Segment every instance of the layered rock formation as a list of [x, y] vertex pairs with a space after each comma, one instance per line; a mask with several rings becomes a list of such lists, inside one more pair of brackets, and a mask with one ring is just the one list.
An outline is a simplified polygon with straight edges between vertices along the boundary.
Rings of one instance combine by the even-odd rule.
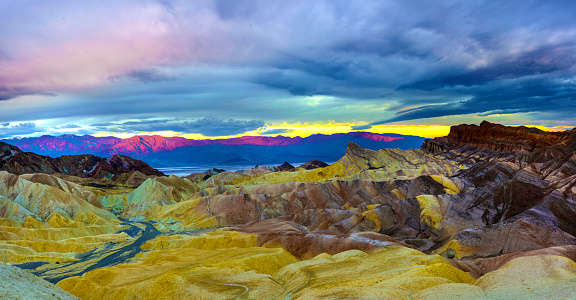
[[370, 180], [403, 179], [413, 178], [425, 174], [450, 174], [460, 169], [457, 164], [444, 160], [425, 155], [423, 151], [417, 150], [383, 149], [376, 151], [362, 148], [357, 144], [350, 142], [343, 158], [327, 167], [310, 170], [301, 170], [294, 172], [278, 172], [247, 177], [238, 177], [220, 184], [225, 185], [248, 185], [271, 184], [291, 182], [323, 182], [334, 179], [343, 180], [366, 179]]
[[[460, 181], [455, 182], [438, 174], [454, 172], [460, 168], [452, 163], [426, 156], [419, 150], [404, 151], [387, 149], [376, 151], [368, 150], [351, 143], [345, 156], [339, 161], [327, 167], [311, 170], [283, 171], [252, 176], [230, 172], [222, 172], [196, 184], [184, 179], [178, 184], [166, 181], [162, 183], [150, 179], [130, 194], [105, 196], [101, 198], [107, 207], [113, 207], [114, 203], [121, 204], [122, 217], [133, 219], [143, 216], [156, 222], [159, 229], [192, 230], [201, 229], [207, 226], [230, 226], [266, 219], [281, 219], [298, 223], [312, 230], [334, 233], [348, 233], [368, 230], [385, 231], [376, 219], [388, 217], [378, 215], [377, 211], [384, 211], [383, 205], [390, 205], [395, 201], [424, 194], [434, 194], [457, 193], [466, 187]], [[174, 187], [181, 190], [176, 198], [170, 196]], [[376, 181], [382, 177], [391, 179], [383, 182]], [[139, 199], [137, 205], [129, 199]], [[266, 181], [268, 184], [253, 184]]]
[[77, 254], [89, 251], [107, 242], [115, 242], [127, 240], [128, 235], [116, 232], [127, 228], [115, 215], [101, 208], [102, 205], [95, 195], [88, 190], [76, 184], [43, 174], [25, 175], [18, 176], [0, 170], [0, 256], [5, 262], [16, 263], [39, 262], [58, 262], [75, 261]]
[[[573, 146], [576, 132], [575, 130], [560, 132], [546, 132], [535, 128], [531, 128], [522, 126], [518, 127], [509, 127], [484, 121], [479, 125], [469, 124], [463, 124], [456, 126], [452, 126], [448, 136], [432, 139], [425, 140], [422, 149], [428, 152], [436, 153], [450, 150], [462, 146], [467, 146], [479, 149], [485, 148], [501, 152], [510, 152], [527, 153], [553, 146], [560, 147]], [[566, 150], [572, 151], [576, 149], [571, 148]]]
[[[186, 298], [309, 299], [315, 298], [394, 299], [437, 299], [441, 298], [490, 299], [563, 299], [571, 297], [576, 289], [576, 135], [575, 131], [551, 133], [523, 127], [510, 127], [484, 122], [479, 125], [461, 125], [453, 127], [449, 136], [425, 141], [421, 150], [384, 149], [374, 152], [350, 142], [344, 156], [332, 165], [308, 164], [315, 167], [277, 168], [260, 167], [240, 172], [213, 170], [185, 177], [144, 176], [137, 188], [123, 185], [59, 174], [14, 175], [0, 172], [1, 231], [0, 260], [11, 263], [24, 263], [37, 274], [82, 299]], [[7, 147], [6, 157], [13, 155]], [[49, 262], [37, 266], [32, 262]]]
[[196, 236], [182, 236], [178, 235], [159, 238], [142, 246], [147, 251], [140, 254], [128, 264], [91, 271], [82, 277], [74, 277], [60, 281], [57, 285], [83, 299], [128, 299], [132, 297], [181, 299], [202, 297], [213, 298], [277, 299], [344, 298], [367, 299], [376, 296], [387, 298], [406, 298], [415, 293], [439, 284], [456, 283], [473, 283], [474, 279], [469, 275], [449, 265], [445, 259], [439, 256], [429, 256], [415, 250], [403, 247], [388, 247], [371, 253], [355, 250], [344, 251], [334, 255], [321, 254], [311, 259], [301, 261], [282, 248], [257, 247], [257, 238], [252, 234], [242, 234], [235, 232], [214, 231]]
[[576, 147], [576, 131], [556, 132], [551, 133], [524, 127], [510, 127], [484, 122], [479, 126], [473, 125], [462, 125], [453, 127], [449, 136], [426, 141], [422, 147], [425, 150], [434, 153], [436, 157], [442, 157], [457, 161], [470, 167], [458, 173], [457, 177], [470, 183], [475, 187], [473, 197], [459, 196], [458, 202], [465, 203], [468, 220], [474, 220], [475, 225], [453, 233], [448, 242], [436, 251], [447, 251], [458, 257], [484, 257], [535, 250], [555, 246], [571, 245], [576, 243], [575, 233], [576, 199], [573, 188], [576, 177], [576, 163], [574, 151]]
[[150, 299], [161, 298], [175, 299], [196, 298], [299, 299], [325, 298], [386, 299], [563, 299], [572, 297], [575, 288], [576, 264], [568, 258], [552, 255], [531, 256], [515, 258], [500, 268], [477, 279], [450, 265], [449, 261], [439, 255], [426, 255], [416, 250], [394, 244], [389, 244], [368, 252], [357, 250], [340, 251], [333, 255], [323, 253], [301, 261], [280, 247], [258, 247], [259, 238], [253, 234], [219, 231], [195, 235], [174, 235], [157, 238], [142, 246], [143, 252], [126, 264], [93, 270], [80, 277], [73, 277], [59, 281], [58, 286], [83, 299], [129, 299], [135, 297]]

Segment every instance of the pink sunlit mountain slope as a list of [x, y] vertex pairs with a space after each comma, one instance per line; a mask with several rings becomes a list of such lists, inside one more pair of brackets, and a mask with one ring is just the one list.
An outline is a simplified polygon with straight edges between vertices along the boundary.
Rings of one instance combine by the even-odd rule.
[[290, 137], [278, 136], [274, 137], [256, 136], [248, 136], [226, 139], [212, 139], [196, 140], [179, 137], [166, 137], [158, 135], [139, 135], [124, 139], [113, 137], [96, 137], [88, 135], [79, 136], [70, 134], [58, 136], [52, 136], [46, 135], [34, 138], [16, 138], [3, 140], [24, 150], [47, 155], [54, 155], [88, 153], [109, 154], [123, 154], [135, 156], [142, 156], [154, 153], [165, 152], [188, 146], [227, 145], [234, 146], [243, 145], [278, 146], [299, 145], [324, 142], [350, 138], [357, 138], [380, 142], [390, 142], [407, 138], [404, 136], [393, 134], [381, 134], [365, 132], [354, 132], [328, 135], [318, 134], [305, 138], [299, 137]]

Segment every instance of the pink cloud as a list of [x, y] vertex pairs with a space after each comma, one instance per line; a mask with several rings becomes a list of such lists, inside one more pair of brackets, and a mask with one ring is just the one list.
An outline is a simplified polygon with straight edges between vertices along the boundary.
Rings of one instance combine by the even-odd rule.
[[[216, 16], [208, 12], [191, 15], [192, 21], [178, 20], [160, 5], [153, 3], [144, 3], [137, 6], [131, 5], [128, 13], [108, 15], [101, 20], [86, 20], [86, 25], [74, 19], [73, 25], [85, 26], [79, 31], [75, 29], [66, 31], [72, 37], [62, 38], [55, 38], [56, 42], [47, 42], [43, 39], [33, 40], [18, 40], [15, 44], [28, 46], [13, 48], [11, 60], [0, 60], [0, 98], [16, 94], [47, 92], [62, 92], [109, 84], [109, 78], [122, 75], [136, 70], [161, 66], [173, 66], [217, 61], [228, 56], [234, 51], [234, 47], [228, 39], [228, 25], [219, 23]], [[83, 18], [100, 18], [103, 12], [89, 13], [84, 11]], [[99, 26], [94, 26], [91, 22], [97, 22]]]

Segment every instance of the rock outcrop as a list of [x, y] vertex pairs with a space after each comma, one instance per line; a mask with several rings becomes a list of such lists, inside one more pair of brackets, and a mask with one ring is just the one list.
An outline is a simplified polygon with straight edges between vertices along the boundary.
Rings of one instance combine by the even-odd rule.
[[0, 168], [4, 166], [4, 164], [10, 160], [18, 153], [22, 152], [18, 147], [8, 144], [1, 142], [0, 143]]
[[213, 168], [201, 173], [194, 173], [184, 177], [184, 178], [188, 179], [193, 182], [197, 182], [204, 181], [208, 179], [213, 176], [226, 171], [222, 169]]
[[308, 170], [320, 168], [323, 168], [329, 166], [329, 165], [319, 160], [312, 160], [310, 161], [305, 163], [299, 166], [301, 168]]
[[44, 156], [29, 152], [23, 152], [19, 148], [0, 142], [0, 170], [9, 172], [17, 175], [42, 173], [47, 174], [61, 174], [78, 177], [102, 179], [102, 178], [111, 179], [126, 173], [138, 171], [143, 174], [153, 176], [164, 176], [163, 173], [151, 167], [142, 161], [121, 155], [114, 155], [108, 158], [104, 158], [92, 155], [65, 155], [55, 158]]
[[244, 175], [253, 176], [260, 174], [268, 174], [274, 172], [280, 172], [285, 171], [289, 172], [294, 171], [297, 169], [289, 163], [288, 162], [284, 162], [283, 164], [277, 166], [271, 167], [264, 166], [260, 165], [256, 165], [254, 168], [246, 170], [239, 170], [234, 173], [236, 173]]
[[483, 148], [501, 152], [509, 152], [528, 153], [537, 150], [553, 146], [564, 147], [568, 146], [573, 147], [576, 137], [576, 130], [560, 132], [546, 132], [538, 129], [521, 126], [517, 127], [510, 127], [485, 121], [479, 125], [469, 124], [463, 124], [451, 127], [449, 136], [425, 140], [422, 149], [431, 153], [436, 153], [450, 150], [462, 146], [468, 146], [476, 148]]

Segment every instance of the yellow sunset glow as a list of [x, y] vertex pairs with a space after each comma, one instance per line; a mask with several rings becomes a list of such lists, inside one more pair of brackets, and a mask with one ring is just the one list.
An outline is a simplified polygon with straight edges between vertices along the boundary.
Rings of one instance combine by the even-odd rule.
[[[120, 138], [128, 138], [137, 135], [158, 135], [166, 137], [178, 136], [190, 139], [218, 139], [235, 138], [245, 136], [267, 136], [306, 137], [316, 134], [327, 134], [344, 133], [356, 131], [363, 131], [383, 134], [390, 133], [418, 136], [429, 138], [444, 136], [448, 135], [451, 126], [443, 125], [376, 125], [369, 129], [363, 130], [352, 130], [353, 126], [359, 126], [366, 125], [366, 123], [342, 123], [334, 122], [332, 123], [287, 123], [273, 124], [260, 129], [230, 136], [205, 136], [201, 134], [194, 133], [190, 134], [184, 134], [173, 131], [147, 132], [128, 133], [102, 132], [94, 135], [99, 137], [104, 136], [114, 136]], [[562, 131], [573, 128], [566, 126], [561, 126], [549, 127], [537, 125], [522, 125], [520, 126], [533, 127], [546, 131]], [[265, 132], [272, 130], [285, 130], [285, 132], [276, 134], [266, 134]]]

